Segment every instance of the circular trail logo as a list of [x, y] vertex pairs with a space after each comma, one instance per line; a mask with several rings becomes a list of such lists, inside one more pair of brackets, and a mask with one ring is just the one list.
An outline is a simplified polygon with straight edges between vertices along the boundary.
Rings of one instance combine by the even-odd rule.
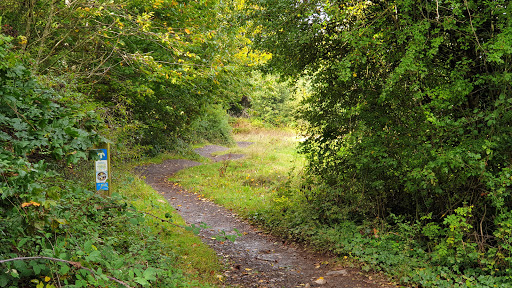
[[97, 178], [97, 182], [101, 183], [106, 181], [107, 180], [107, 176], [106, 172], [98, 172], [96, 178]]

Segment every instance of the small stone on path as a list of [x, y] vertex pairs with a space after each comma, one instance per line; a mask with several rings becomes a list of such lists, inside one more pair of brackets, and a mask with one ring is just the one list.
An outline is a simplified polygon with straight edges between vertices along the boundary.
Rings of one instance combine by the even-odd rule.
[[325, 274], [328, 276], [348, 276], [348, 272], [345, 270], [339, 270], [335, 271], [331, 271]]

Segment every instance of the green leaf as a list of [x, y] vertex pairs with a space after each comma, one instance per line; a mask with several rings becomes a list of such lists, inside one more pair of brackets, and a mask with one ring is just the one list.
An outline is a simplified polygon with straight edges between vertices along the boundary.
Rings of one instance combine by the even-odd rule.
[[155, 281], [156, 279], [156, 270], [153, 268], [150, 267], [143, 272], [143, 276], [146, 280], [151, 281]]
[[135, 279], [134, 277], [134, 281], [139, 284], [140, 284], [145, 287], [150, 285], [150, 283], [144, 278], [140, 277], [136, 277]]
[[67, 274], [70, 270], [70, 268], [68, 264], [62, 263], [62, 264], [59, 270], [59, 274], [62, 275], [67, 275]]
[[98, 250], [94, 247], [93, 243], [95, 243], [91, 240], [87, 240], [84, 244], [84, 251], [87, 253], [89, 253], [93, 251]]
[[35, 274], [38, 275], [39, 275], [41, 271], [45, 268], [45, 265], [43, 264], [37, 263], [36, 261], [32, 260], [33, 261], [29, 261], [31, 262], [29, 263], [32, 268], [33, 269]]
[[0, 287], [6, 287], [9, 282], [9, 281], [8, 277], [6, 273], [1, 273], [0, 276]]
[[93, 250], [95, 251], [90, 252], [88, 256], [85, 257], [86, 260], [90, 262], [97, 262], [101, 260], [101, 252], [97, 250]]
[[24, 238], [22, 239], [18, 242], [17, 247], [19, 249], [29, 240], [31, 239], [29, 238]]
[[28, 124], [20, 119], [16, 118], [12, 119], [10, 121], [11, 126], [16, 130], [20, 131], [27, 130], [28, 126]]

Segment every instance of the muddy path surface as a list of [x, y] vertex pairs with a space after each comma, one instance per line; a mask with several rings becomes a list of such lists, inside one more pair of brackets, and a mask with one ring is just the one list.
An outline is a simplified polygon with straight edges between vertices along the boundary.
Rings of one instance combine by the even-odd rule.
[[[227, 286], [244, 287], [266, 287], [270, 288], [291, 287], [342, 287], [351, 288], [396, 287], [386, 283], [386, 281], [374, 275], [363, 275], [359, 270], [337, 266], [329, 256], [311, 252], [298, 245], [285, 243], [279, 239], [265, 233], [241, 220], [236, 214], [198, 195], [187, 191], [167, 180], [172, 175], [182, 169], [194, 166], [201, 165], [201, 163], [187, 160], [167, 160], [162, 163], [143, 166], [137, 168], [138, 175], [145, 176], [145, 181], [157, 191], [163, 193], [168, 202], [177, 210], [189, 225], [204, 223], [209, 227], [202, 230], [200, 234], [204, 242], [213, 248], [226, 265], [226, 269], [223, 273], [224, 282]], [[195, 150], [197, 153], [216, 161], [226, 160], [243, 161], [244, 154], [228, 154], [214, 157], [210, 153], [227, 150], [227, 148], [213, 145], [209, 145]], [[241, 234], [234, 242], [228, 241], [219, 241], [219, 234], [236, 234], [236, 229]], [[252, 144], [247, 142], [240, 142], [238, 146], [242, 147]]]

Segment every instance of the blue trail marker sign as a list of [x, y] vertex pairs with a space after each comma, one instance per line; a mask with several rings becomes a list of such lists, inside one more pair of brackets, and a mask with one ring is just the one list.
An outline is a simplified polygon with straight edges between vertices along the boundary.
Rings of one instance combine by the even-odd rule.
[[101, 192], [107, 195], [110, 195], [109, 183], [110, 181], [110, 165], [109, 144], [105, 144], [106, 148], [102, 148], [94, 150], [98, 157], [95, 163], [95, 169], [96, 191]]

